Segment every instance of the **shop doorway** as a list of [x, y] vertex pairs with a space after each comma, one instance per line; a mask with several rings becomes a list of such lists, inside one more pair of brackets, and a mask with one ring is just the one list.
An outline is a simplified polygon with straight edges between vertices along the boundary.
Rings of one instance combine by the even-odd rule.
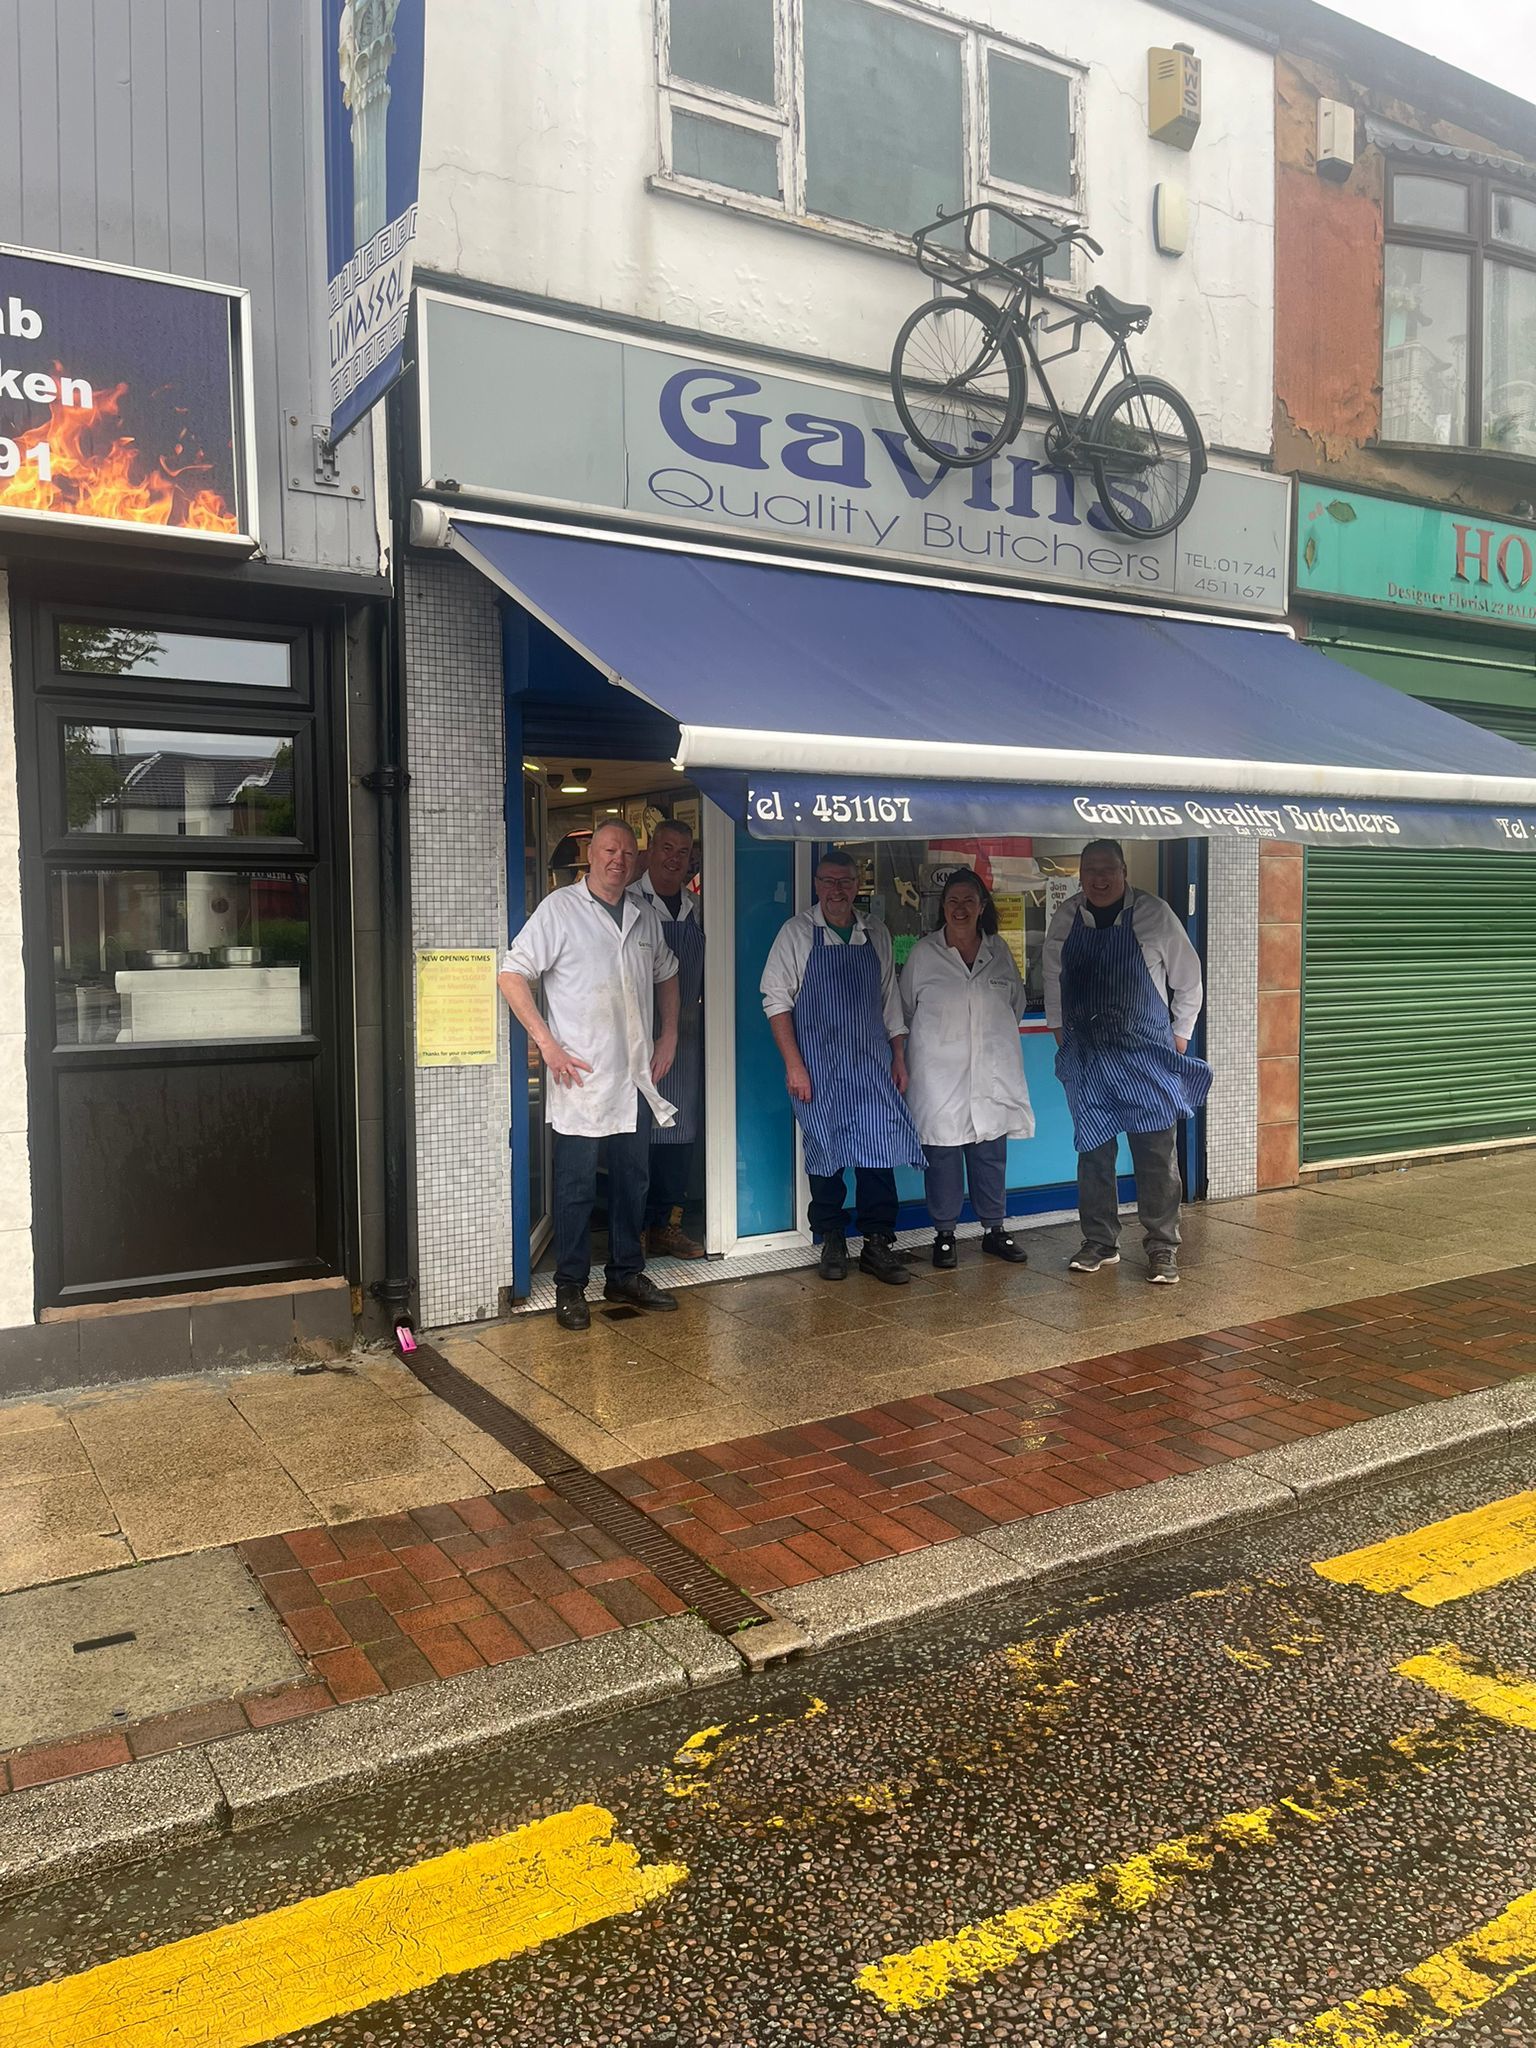
[[17, 605], [29, 1105], [38, 1306], [45, 1308], [236, 1283], [320, 1277], [344, 1271], [342, 1090], [338, 1071], [346, 1006], [340, 963], [345, 926], [331, 690], [333, 635], [318, 623], [180, 616], [37, 599]]

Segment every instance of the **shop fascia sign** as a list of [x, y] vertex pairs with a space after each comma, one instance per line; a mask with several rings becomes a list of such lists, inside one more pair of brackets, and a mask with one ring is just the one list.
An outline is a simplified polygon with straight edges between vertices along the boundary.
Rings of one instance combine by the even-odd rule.
[[1110, 528], [1088, 480], [1049, 463], [1041, 435], [1025, 429], [1006, 453], [972, 470], [945, 469], [912, 447], [888, 398], [850, 380], [809, 381], [756, 364], [423, 290], [418, 295], [422, 489], [458, 500], [620, 518], [653, 529], [704, 529], [888, 560], [1151, 602], [1173, 597], [1204, 609], [1279, 616], [1287, 606], [1289, 481], [1223, 466], [1210, 469], [1190, 518], [1172, 535], [1140, 543]]
[[250, 551], [256, 544], [247, 293], [237, 289], [0, 245], [0, 527], [126, 534]]
[[1499, 627], [1529, 628], [1536, 623], [1536, 528], [1503, 522], [1460, 508], [1439, 508], [1303, 482], [1298, 488], [1297, 587], [1299, 594], [1353, 600], [1412, 614], [1462, 618]]

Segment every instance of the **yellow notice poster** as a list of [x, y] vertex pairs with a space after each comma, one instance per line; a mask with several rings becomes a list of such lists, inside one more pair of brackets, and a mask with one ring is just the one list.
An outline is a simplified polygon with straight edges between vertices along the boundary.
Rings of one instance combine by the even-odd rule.
[[496, 1062], [498, 1024], [495, 951], [489, 949], [423, 950], [416, 953], [417, 1001], [417, 1066], [429, 1067], [490, 1065]]

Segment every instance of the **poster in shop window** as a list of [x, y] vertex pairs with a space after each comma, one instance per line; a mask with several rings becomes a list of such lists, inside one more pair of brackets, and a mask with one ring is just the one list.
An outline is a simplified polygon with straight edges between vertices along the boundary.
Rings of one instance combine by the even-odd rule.
[[437, 949], [417, 951], [417, 1067], [458, 1067], [496, 1064], [498, 1049], [498, 994], [496, 986], [497, 955], [490, 949]]

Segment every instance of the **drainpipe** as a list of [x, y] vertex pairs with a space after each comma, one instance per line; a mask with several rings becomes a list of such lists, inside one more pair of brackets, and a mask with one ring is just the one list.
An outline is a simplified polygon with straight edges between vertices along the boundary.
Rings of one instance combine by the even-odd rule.
[[387, 395], [393, 602], [380, 610], [378, 657], [380, 700], [377, 766], [361, 780], [378, 800], [380, 910], [381, 1028], [385, 1273], [371, 1287], [392, 1328], [409, 1330], [412, 1323], [414, 1283], [411, 1273], [411, 1093], [409, 1085], [410, 1021], [407, 1005], [409, 954], [407, 874], [407, 795], [410, 778], [405, 766], [405, 518], [403, 443], [399, 389]]

